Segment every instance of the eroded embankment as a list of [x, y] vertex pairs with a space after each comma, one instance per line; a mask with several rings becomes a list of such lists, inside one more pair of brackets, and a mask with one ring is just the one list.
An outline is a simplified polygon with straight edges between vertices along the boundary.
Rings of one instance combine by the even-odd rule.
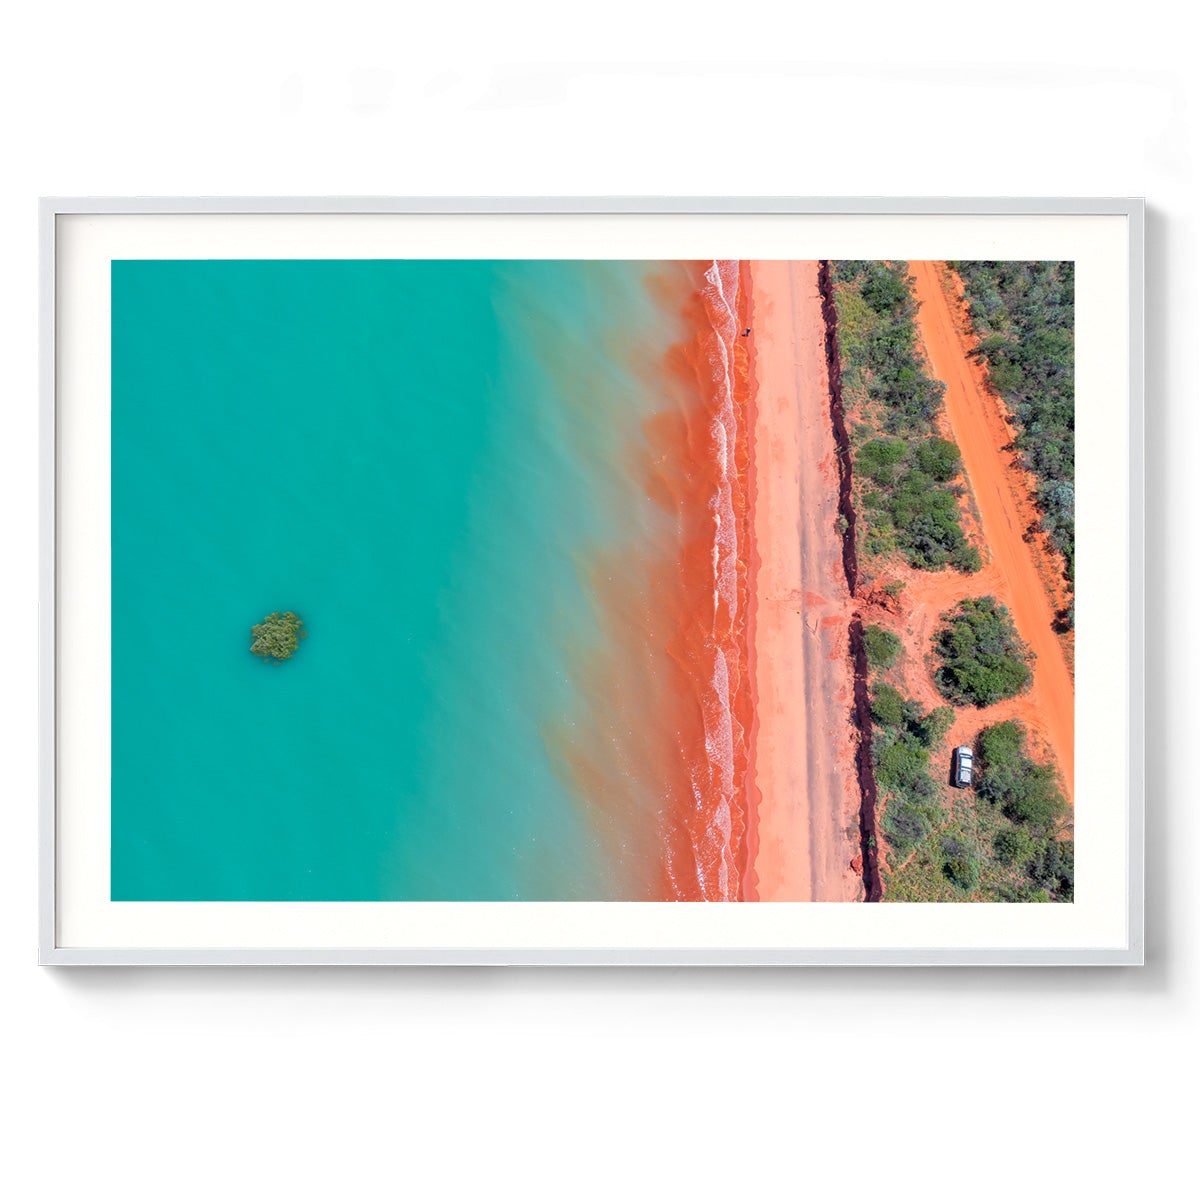
[[[859, 732], [856, 764], [861, 800], [859, 821], [865, 898], [869, 903], [882, 900], [882, 883], [879, 865], [877, 829], [877, 795], [873, 764], [872, 730], [868, 681], [868, 671], [861, 615], [856, 609], [850, 619], [849, 642], [853, 673], [854, 720]], [[839, 514], [842, 520], [842, 561], [851, 601], [857, 598], [856, 516], [852, 498], [852, 465], [843, 398], [841, 362], [836, 313], [829, 260], [820, 260], [818, 278], [825, 332], [825, 351], [828, 373], [831, 417], [837, 449], [839, 485]]]
[[866, 902], [881, 901], [883, 892], [879, 862], [877, 828], [877, 791], [873, 768], [870, 702], [868, 684], [868, 668], [862, 618], [856, 611], [851, 618], [849, 628], [850, 653], [854, 669], [854, 719], [861, 733], [856, 758], [857, 774], [861, 796], [860, 828], [863, 862], [863, 879]]
[[825, 348], [829, 385], [831, 415], [837, 449], [839, 481], [839, 514], [843, 521], [842, 542], [842, 562], [851, 599], [855, 598], [857, 583], [856, 516], [852, 499], [852, 476], [850, 450], [842, 394], [842, 376], [840, 350], [838, 342], [837, 317], [832, 285], [829, 260], [821, 260], [818, 269], [818, 285], [820, 291], [825, 332]]

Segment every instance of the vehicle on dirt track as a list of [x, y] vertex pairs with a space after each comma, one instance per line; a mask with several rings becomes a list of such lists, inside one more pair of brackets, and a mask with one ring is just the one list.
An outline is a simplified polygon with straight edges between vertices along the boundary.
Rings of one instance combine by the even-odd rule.
[[953, 751], [952, 772], [952, 779], [955, 787], [962, 788], [969, 788], [972, 782], [973, 762], [973, 756], [971, 748], [967, 746], [959, 746]]

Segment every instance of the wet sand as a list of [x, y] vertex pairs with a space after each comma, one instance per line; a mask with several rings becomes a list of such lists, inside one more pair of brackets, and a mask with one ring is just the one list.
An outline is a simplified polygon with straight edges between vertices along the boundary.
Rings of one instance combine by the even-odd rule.
[[750, 868], [743, 895], [765, 901], [845, 901], [862, 899], [862, 882], [850, 865], [858, 853], [858, 798], [854, 769], [855, 732], [851, 720], [853, 678], [848, 650], [849, 594], [843, 570], [837, 521], [838, 483], [816, 262], [756, 262], [751, 263], [754, 395], [751, 469], [754, 613], [751, 632], [751, 673], [754, 707], [750, 760]]

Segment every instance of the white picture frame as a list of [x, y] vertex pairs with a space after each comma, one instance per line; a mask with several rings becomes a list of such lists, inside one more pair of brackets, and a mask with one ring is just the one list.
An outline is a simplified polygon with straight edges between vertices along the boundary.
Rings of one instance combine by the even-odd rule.
[[[1144, 732], [1143, 329], [1144, 202], [1138, 199], [727, 199], [47, 198], [41, 204], [40, 958], [45, 965], [297, 965], [517, 964], [542, 965], [1136, 965], [1143, 961]], [[1114, 728], [1121, 737], [1120, 770], [1086, 896], [1071, 905], [658, 905], [594, 904], [324, 905], [307, 902], [249, 905], [263, 913], [230, 912], [231, 905], [148, 904], [132, 925], [83, 909], [104, 907], [104, 898], [81, 882], [105, 868], [107, 849], [78, 815], [77, 796], [87, 790], [93, 818], [101, 820], [106, 780], [85, 765], [83, 729], [99, 702], [76, 687], [86, 640], [64, 634], [64, 607], [96, 592], [90, 586], [64, 591], [63, 578], [104, 582], [79, 571], [81, 515], [106, 483], [102, 464], [83, 472], [63, 456], [79, 433], [78, 380], [90, 378], [103, 390], [77, 317], [86, 310], [93, 332], [104, 328], [103, 296], [87, 290], [80, 263], [130, 253], [125, 233], [109, 243], [107, 229], [140, 227], [135, 240], [149, 257], [213, 257], [210, 244], [193, 240], [198, 223], [227, 231], [228, 246], [262, 247], [223, 255], [288, 256], [302, 225], [307, 257], [345, 256], [350, 220], [379, 229], [424, 224], [435, 247], [450, 233], [465, 246], [488, 247], [489, 227], [507, 223], [520, 256], [647, 257], [638, 247], [665, 245], [664, 257], [687, 257], [698, 239], [731, 257], [1072, 257], [1096, 218], [1108, 222], [1094, 252], [1113, 282], [1102, 297], [1107, 331], [1116, 330], [1120, 429], [1081, 443], [1080, 455], [1099, 455], [1121, 515], [1088, 565], [1090, 585], [1118, 598], [1103, 628], [1122, 637], [1123, 660], [1076, 712], [1078, 760], [1110, 753]], [[595, 235], [600, 222], [622, 230], [616, 241]], [[735, 909], [791, 909], [750, 918]], [[795, 910], [874, 909], [873, 913]]]

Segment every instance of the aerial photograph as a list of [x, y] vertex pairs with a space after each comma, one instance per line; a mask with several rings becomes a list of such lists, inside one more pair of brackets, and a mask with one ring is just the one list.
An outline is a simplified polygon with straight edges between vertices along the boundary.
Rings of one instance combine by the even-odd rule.
[[110, 893], [113, 901], [615, 901], [1071, 903], [1074, 892], [1074, 264], [1060, 261], [387, 259], [114, 260], [111, 279], [112, 750]]

